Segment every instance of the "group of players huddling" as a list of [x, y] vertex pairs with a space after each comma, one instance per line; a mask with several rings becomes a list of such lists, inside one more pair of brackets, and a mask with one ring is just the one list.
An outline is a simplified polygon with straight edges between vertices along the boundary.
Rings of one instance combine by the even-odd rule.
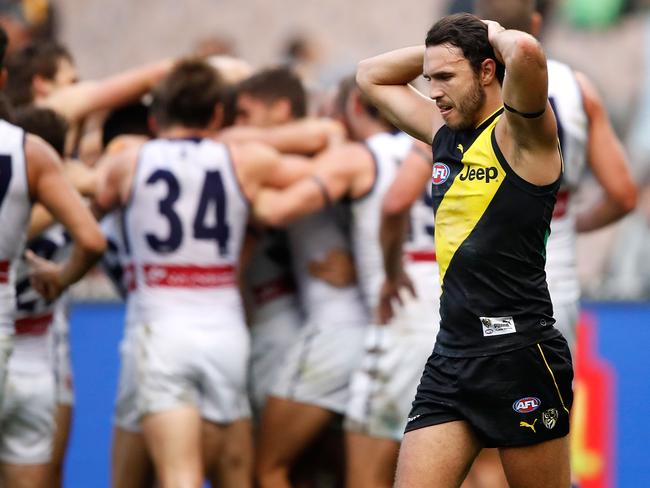
[[[400, 445], [407, 430], [396, 486], [460, 486], [481, 447], [499, 447], [510, 486], [566, 486], [568, 482], [568, 436], [572, 373], [569, 349], [574, 347], [579, 294], [575, 265], [575, 234], [608, 225], [635, 207], [635, 191], [621, 146], [590, 80], [559, 62], [548, 61], [532, 36], [539, 33], [541, 19], [530, 0], [478, 0], [476, 14], [517, 31], [464, 14], [444, 18], [429, 30], [427, 45], [397, 50], [361, 62], [357, 74], [343, 79], [316, 119], [307, 114], [310, 103], [300, 78], [285, 66], [252, 71], [244, 61], [227, 58], [166, 60], [97, 81], [78, 81], [70, 54], [55, 43], [34, 43], [9, 58], [0, 134], [0, 372], [4, 381], [0, 425], [1, 487], [59, 487], [73, 400], [64, 291], [100, 260], [127, 304], [114, 423], [112, 482], [113, 487], [200, 487], [206, 479], [215, 487], [347, 486], [357, 488], [393, 487]], [[587, 163], [604, 188], [602, 199], [578, 215], [571, 199]], [[83, 142], [93, 146], [82, 121], [103, 112], [101, 156], [91, 163], [75, 159]], [[424, 72], [431, 93], [420, 95], [407, 84]], [[481, 472], [471, 472], [464, 486], [480, 486]], [[552, 460], [541, 447], [556, 442]], [[526, 161], [550, 160], [542, 169]]]

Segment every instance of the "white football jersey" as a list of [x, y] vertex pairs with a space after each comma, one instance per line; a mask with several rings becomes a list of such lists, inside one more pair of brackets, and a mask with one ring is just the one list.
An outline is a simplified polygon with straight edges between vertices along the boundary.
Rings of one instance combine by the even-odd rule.
[[25, 135], [23, 130], [4, 121], [0, 120], [0, 333], [9, 334], [13, 333], [15, 306], [15, 260], [19, 258], [24, 248], [26, 232], [29, 221], [31, 210], [26, 163], [24, 151]]
[[548, 64], [549, 88], [549, 100], [555, 112], [564, 164], [563, 181], [558, 194], [551, 224], [551, 232], [547, 245], [547, 253], [546, 270], [549, 289], [553, 303], [570, 303], [579, 300], [580, 290], [576, 266], [576, 251], [575, 210], [571, 197], [584, 173], [587, 159], [586, 152], [588, 133], [588, 119], [583, 106], [582, 94], [572, 69], [564, 64], [549, 59]]
[[241, 247], [248, 218], [248, 204], [241, 190], [226, 146], [208, 139], [160, 139], [146, 143], [141, 149], [133, 183], [131, 199], [125, 214], [125, 243], [134, 268], [135, 288], [130, 297], [129, 306], [135, 307], [133, 318], [148, 324], [178, 322], [178, 326], [188, 323], [212, 327], [243, 323], [243, 309], [237, 283], [237, 270]]
[[332, 286], [314, 275], [312, 267], [318, 262], [325, 260], [330, 252], [340, 252], [351, 253], [351, 246], [349, 240], [349, 210], [341, 205], [335, 205], [296, 221], [288, 229], [289, 239], [294, 271], [299, 292], [300, 302], [306, 316], [306, 321], [311, 323], [341, 325], [364, 325], [368, 322], [366, 311], [362, 303], [360, 291], [357, 284], [340, 288]]
[[352, 214], [351, 229], [351, 235], [359, 283], [366, 305], [371, 313], [376, 309], [379, 293], [385, 277], [382, 251], [380, 241], [380, 233], [382, 206], [383, 199], [394, 179], [400, 163], [408, 151], [408, 147], [400, 143], [400, 139], [390, 133], [384, 132], [372, 136], [365, 141], [368, 148], [373, 156], [375, 165], [375, 179], [372, 188], [364, 195], [353, 200], [350, 206]]
[[[14, 371], [27, 372], [31, 373], [44, 370], [50, 370], [53, 365], [53, 347], [52, 340], [53, 328], [56, 314], [66, 314], [68, 299], [67, 293], [53, 302], [48, 302], [32, 288], [29, 275], [30, 271], [28, 264], [24, 259], [18, 259], [16, 263], [16, 305], [14, 350], [10, 359], [10, 369]], [[63, 226], [58, 224], [51, 227], [36, 238], [31, 240], [28, 245], [29, 249], [42, 258], [57, 262], [63, 261], [69, 253], [71, 241]]]

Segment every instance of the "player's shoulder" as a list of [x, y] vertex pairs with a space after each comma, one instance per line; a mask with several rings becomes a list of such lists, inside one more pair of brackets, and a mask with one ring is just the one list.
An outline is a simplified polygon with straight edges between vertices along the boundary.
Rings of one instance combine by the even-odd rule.
[[280, 157], [278, 152], [268, 145], [258, 142], [232, 142], [226, 144], [232, 158], [233, 162], [236, 166], [257, 167], [271, 167], [278, 162]]

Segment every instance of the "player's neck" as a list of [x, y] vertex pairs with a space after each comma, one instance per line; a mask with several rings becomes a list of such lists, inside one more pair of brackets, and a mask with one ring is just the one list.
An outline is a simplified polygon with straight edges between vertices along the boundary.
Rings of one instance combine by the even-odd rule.
[[501, 92], [500, 87], [496, 89], [486, 89], [485, 92], [486, 96], [485, 101], [475, 121], [475, 126], [478, 127], [480, 125], [491, 116], [504, 105], [501, 96]]
[[171, 139], [205, 138], [213, 136], [214, 132], [208, 129], [192, 128], [178, 126], [162, 129], [158, 134], [158, 138]]

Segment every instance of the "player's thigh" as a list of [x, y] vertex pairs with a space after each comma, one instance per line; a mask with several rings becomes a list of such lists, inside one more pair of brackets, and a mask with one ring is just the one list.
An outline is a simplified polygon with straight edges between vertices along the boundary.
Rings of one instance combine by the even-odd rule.
[[464, 421], [452, 421], [410, 431], [406, 433], [399, 454], [396, 476], [395, 488], [427, 488], [433, 486], [439, 488], [456, 487], [460, 486], [474, 460], [481, 448], [481, 444], [474, 434], [468, 423]]
[[142, 433], [128, 431], [119, 427], [115, 427], [113, 433], [111, 486], [115, 488], [150, 488], [153, 484], [153, 466]]
[[290, 465], [310, 443], [328, 424], [336, 414], [317, 406], [304, 404], [282, 398], [271, 396], [268, 400], [263, 412], [258, 438], [256, 462], [258, 468], [282, 465]]
[[2, 473], [2, 488], [51, 488], [51, 479], [52, 473], [51, 466], [47, 464], [27, 465], [2, 463], [0, 469]]
[[58, 403], [56, 407], [55, 418], [55, 431], [52, 455], [52, 464], [56, 467], [62, 467], [63, 462], [68, 443], [72, 423], [73, 409], [72, 405], [66, 404]]
[[568, 435], [530, 446], [513, 448], [500, 448], [501, 461], [509, 484], [511, 488], [567, 488], [571, 486], [569, 451], [569, 444]]
[[346, 475], [347, 485], [359, 488], [390, 488], [393, 483], [399, 448], [399, 443], [390, 439], [373, 437], [360, 433], [349, 432], [345, 433], [346, 441]]

